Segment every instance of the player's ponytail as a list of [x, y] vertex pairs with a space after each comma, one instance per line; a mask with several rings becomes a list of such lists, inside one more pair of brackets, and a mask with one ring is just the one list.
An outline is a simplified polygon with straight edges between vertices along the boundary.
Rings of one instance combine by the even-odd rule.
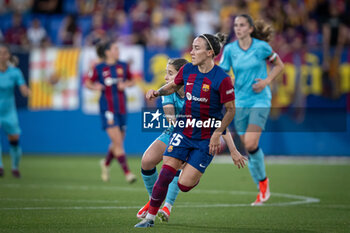
[[261, 20], [254, 21], [250, 15], [246, 14], [242, 14], [236, 17], [242, 17], [246, 18], [248, 22], [253, 28], [254, 29], [252, 33], [251, 32], [251, 37], [268, 42], [271, 40], [273, 33], [274, 32], [272, 26]]
[[9, 60], [10, 64], [14, 66], [18, 66], [19, 62], [19, 60], [17, 56], [10, 54], [10, 59]]
[[216, 56], [220, 53], [221, 49], [225, 43], [227, 38], [227, 35], [222, 33], [218, 33], [215, 35], [207, 34], [203, 34], [198, 37], [204, 38], [207, 44], [207, 50], [213, 50], [214, 54], [214, 56]]
[[115, 41], [111, 40], [106, 40], [108, 41], [100, 41], [96, 46], [96, 52], [99, 58], [102, 59], [106, 59], [106, 55], [105, 54], [106, 50], [109, 50], [111, 46]]

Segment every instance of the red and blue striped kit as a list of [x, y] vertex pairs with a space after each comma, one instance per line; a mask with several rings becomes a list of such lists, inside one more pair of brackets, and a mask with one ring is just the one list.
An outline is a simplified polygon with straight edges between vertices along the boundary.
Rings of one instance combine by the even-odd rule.
[[[188, 124], [183, 127], [179, 124], [175, 127], [177, 132], [181, 132], [188, 137], [194, 139], [209, 139], [216, 128], [214, 123], [218, 120], [221, 121], [223, 117], [222, 109], [224, 103], [235, 100], [233, 84], [229, 75], [224, 72], [221, 68], [216, 65], [207, 73], [202, 73], [198, 70], [198, 66], [194, 66], [190, 62], [180, 69], [174, 81], [178, 85], [185, 85], [185, 96], [186, 100], [178, 121], [185, 120]], [[200, 124], [194, 123], [201, 120]]]
[[94, 70], [88, 75], [92, 82], [98, 81], [106, 88], [102, 91], [99, 103], [100, 103], [100, 112], [102, 113], [107, 111], [116, 114], [126, 114], [126, 100], [125, 91], [118, 91], [117, 85], [119, 81], [125, 81], [131, 79], [131, 74], [128, 66], [126, 63], [118, 61], [118, 62], [112, 65], [108, 65], [105, 63], [101, 63], [95, 66]]

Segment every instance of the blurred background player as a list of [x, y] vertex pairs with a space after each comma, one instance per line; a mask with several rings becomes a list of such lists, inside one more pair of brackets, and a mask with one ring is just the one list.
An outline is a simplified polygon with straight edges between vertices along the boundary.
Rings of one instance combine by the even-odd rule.
[[[221, 33], [216, 36], [208, 34], [204, 34], [197, 37], [193, 42], [193, 48], [191, 52], [192, 62], [187, 64], [180, 69], [173, 82], [168, 83], [157, 91], [151, 90], [145, 95], [149, 99], [160, 96], [169, 95], [175, 92], [185, 85], [185, 92], [186, 100], [179, 119], [185, 122], [192, 119], [204, 122], [211, 119], [220, 119], [220, 126], [212, 127], [187, 127], [183, 128], [176, 126], [163, 158], [163, 164], [162, 169], [152, 191], [149, 211], [145, 219], [134, 226], [138, 228], [153, 227], [155, 217], [160, 207], [166, 196], [169, 185], [184, 162], [186, 162], [178, 181], [178, 185], [181, 191], [188, 192], [198, 184], [202, 175], [219, 149], [220, 145], [220, 137], [234, 117], [234, 92], [231, 78], [219, 67], [214, 64], [214, 57], [219, 54], [223, 43], [226, 38]], [[236, 149], [238, 166], [244, 166], [244, 158]], [[223, 117], [221, 111], [224, 105], [227, 110]]]
[[[150, 197], [151, 197], [153, 187], [158, 177], [158, 173], [155, 166], [162, 161], [165, 150], [169, 142], [173, 130], [173, 126], [171, 126], [162, 133], [148, 148], [143, 155], [141, 163], [141, 174], [146, 188]], [[174, 121], [176, 117], [182, 109], [185, 101], [185, 94], [182, 86], [178, 91], [170, 95], [161, 97], [165, 116], [169, 122]], [[158, 217], [163, 221], [168, 221], [174, 203], [179, 191], [179, 188], [177, 184], [178, 178], [181, 171], [179, 169], [169, 186], [164, 206], [160, 211], [159, 209]], [[178, 72], [182, 66], [188, 63], [188, 61], [181, 58], [171, 59], [167, 63], [165, 80], [167, 84], [173, 81]], [[146, 205], [140, 209], [136, 216], [139, 218], [143, 218], [147, 216], [150, 201], [148, 201]]]
[[[24, 97], [28, 97], [30, 91], [25, 83], [23, 75], [20, 69], [16, 68], [17, 63], [17, 59], [11, 55], [9, 48], [5, 44], [0, 44], [0, 126], [8, 136], [10, 147], [10, 154], [12, 162], [12, 173], [15, 178], [20, 178], [19, 165], [22, 154], [21, 148], [19, 144], [19, 136], [21, 132], [19, 125], [16, 108], [15, 101], [14, 92], [14, 88], [17, 84], [21, 93]], [[0, 178], [4, 175], [3, 163], [2, 162], [2, 158], [1, 137], [0, 140]]]
[[[234, 31], [238, 40], [235, 41], [225, 46], [220, 66], [227, 72], [232, 68], [235, 77], [236, 113], [234, 120], [236, 129], [245, 147], [249, 154], [249, 160], [248, 165], [251, 175], [259, 190], [256, 200], [251, 205], [259, 205], [268, 200], [270, 196], [269, 185], [269, 180], [265, 174], [264, 154], [261, 148], [259, 148], [259, 141], [261, 133], [265, 126], [269, 113], [271, 105], [271, 92], [268, 85], [278, 76], [282, 73], [284, 66], [278, 55], [274, 52], [268, 43], [272, 35], [272, 28], [268, 25], [261, 21], [254, 22], [249, 15], [243, 14], [236, 17], [234, 23]], [[268, 60], [274, 65], [271, 71], [267, 74], [266, 60]]]
[[86, 82], [86, 87], [92, 90], [96, 90], [101, 91], [101, 94], [99, 104], [103, 129], [105, 129], [111, 141], [111, 143], [106, 159], [101, 161], [102, 174], [101, 176], [103, 181], [108, 181], [110, 177], [109, 172], [109, 167], [111, 162], [114, 157], [118, 160], [124, 172], [127, 182], [132, 183], [136, 181], [136, 176], [129, 170], [124, 149], [124, 144], [126, 121], [126, 103], [125, 88], [134, 85], [129, 69], [127, 64], [119, 61], [118, 62], [119, 54], [118, 46], [116, 41], [105, 41], [107, 42], [102, 42], [97, 45], [97, 56], [103, 60], [100, 64], [96, 65], [89, 75], [89, 78]]

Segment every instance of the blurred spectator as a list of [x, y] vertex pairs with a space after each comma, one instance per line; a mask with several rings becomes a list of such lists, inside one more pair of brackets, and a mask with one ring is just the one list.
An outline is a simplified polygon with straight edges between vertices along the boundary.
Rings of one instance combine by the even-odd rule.
[[[63, 45], [80, 46], [82, 40], [89, 46], [104, 38], [116, 38], [123, 44], [137, 44], [150, 47], [159, 47], [164, 48], [168, 46], [174, 49], [184, 50], [191, 46], [192, 37], [204, 33], [213, 33], [220, 31], [229, 35], [229, 41], [234, 37], [232, 23], [235, 16], [244, 13], [251, 14], [256, 19], [262, 19], [272, 24], [276, 32], [274, 38], [270, 43], [274, 46], [280, 46], [279, 53], [289, 53], [295, 36], [301, 36], [309, 50], [318, 49], [322, 43], [324, 52], [323, 67], [324, 72], [336, 70], [336, 65], [344, 46], [349, 45], [350, 39], [349, 27], [350, 23], [350, 5], [348, 0], [286, 0], [282, 1], [270, 0], [215, 0], [193, 0], [189, 1], [179, 0], [166, 1], [162, 0], [155, 1], [147, 0], [74, 0], [66, 2], [77, 5], [79, 13], [77, 17], [84, 15], [84, 23], [81, 27], [85, 31], [91, 16], [92, 23], [90, 30], [86, 37], [82, 38], [82, 33], [74, 17], [68, 16], [62, 24], [59, 35]], [[54, 0], [0, 0], [0, 14], [13, 10], [23, 12], [27, 11], [33, 5], [32, 11], [36, 13], [43, 13], [58, 14], [65, 10], [62, 6], [64, 1]], [[28, 35], [31, 44], [37, 46], [44, 33], [42, 27], [32, 24], [27, 33], [23, 33], [26, 29], [16, 22], [8, 29], [9, 14], [4, 14], [0, 25], [5, 40], [17, 45], [26, 46], [29, 42], [24, 34]], [[50, 40], [46, 40], [44, 44], [49, 45]], [[330, 72], [331, 76], [334, 76], [334, 72]], [[51, 25], [50, 21], [45, 25]]]
[[[327, 6], [328, 11], [322, 21], [323, 49], [323, 81], [326, 87], [324, 90], [324, 95], [333, 97], [337, 97], [340, 95], [339, 68], [340, 60], [343, 49], [346, 41], [347, 29], [344, 23], [344, 18], [341, 11], [345, 10], [341, 4], [335, 4], [336, 2], [331, 1], [323, 4], [323, 6]], [[332, 48], [335, 48], [333, 55], [332, 53]]]
[[69, 15], [65, 17], [61, 24], [59, 33], [60, 39], [63, 45], [76, 46], [80, 46], [81, 44], [82, 37], [80, 29], [79, 29], [76, 21], [76, 17], [73, 15]]
[[228, 0], [224, 0], [222, 7], [220, 11], [220, 16], [221, 20], [223, 20], [227, 18], [231, 18], [237, 16], [235, 15], [243, 14], [247, 14], [249, 13], [247, 7], [246, 1], [244, 0], [238, 0], [233, 3], [232, 1]]
[[127, 16], [127, 14], [123, 11], [119, 11], [115, 14], [117, 15], [116, 21], [117, 20], [116, 34], [118, 41], [119, 42], [123, 44], [128, 44], [132, 43], [132, 25], [130, 21]]
[[0, 42], [3, 42], [4, 39], [3, 34], [1, 28], [0, 30]]
[[135, 44], [146, 45], [147, 41], [146, 39], [147, 37], [147, 33], [149, 32], [150, 28], [150, 13], [149, 11], [147, 2], [143, 0], [141, 0], [131, 11], [132, 28], [133, 34], [133, 40]]
[[57, 14], [62, 13], [62, 7], [63, 1], [59, 0], [34, 0], [33, 8], [33, 12], [36, 13]]
[[92, 27], [91, 31], [86, 38], [85, 43], [87, 45], [95, 45], [99, 42], [103, 40], [106, 36], [107, 34], [104, 28], [103, 27], [103, 15], [100, 13], [95, 13], [93, 16], [92, 23]]
[[[94, 12], [107, 12], [109, 8], [110, 9], [114, 10], [114, 12], [121, 10], [123, 10], [125, 0], [99, 0], [95, 1], [92, 2], [95, 2]], [[86, 0], [83, 0], [85, 3], [86, 4]], [[132, 0], [128, 0], [126, 1], [130, 1]]]
[[249, 11], [248, 11], [250, 15], [251, 15], [253, 19], [257, 19], [262, 17], [260, 15], [262, 4], [261, 6], [261, 2], [265, 2], [267, 1], [250, 0], [251, 1], [247, 1], [247, 3], [248, 7], [247, 5]]
[[95, 9], [97, 2], [97, 0], [88, 0], [90, 1], [82, 0], [76, 0], [78, 8], [78, 10], [79, 14], [83, 15], [92, 14]]
[[9, 4], [8, 0], [0, 0], [0, 7], [1, 5], [0, 10], [0, 14], [3, 14], [8, 12], [9, 10]]
[[153, 13], [151, 19], [151, 28], [147, 42], [147, 45], [150, 47], [162, 48], [166, 48], [167, 45], [169, 40], [169, 29], [166, 27], [162, 25], [163, 21], [163, 15], [161, 10], [160, 8], [158, 9], [153, 11]]
[[306, 32], [307, 30], [306, 41], [307, 46], [310, 50], [317, 49], [318, 49], [322, 42], [322, 35], [318, 27], [317, 21], [314, 19], [309, 19], [306, 24]]
[[284, 11], [283, 6], [283, 2], [279, 1], [272, 0], [268, 0], [267, 6], [263, 6], [263, 8], [265, 8], [262, 13], [264, 14], [265, 18], [269, 19], [269, 20], [273, 26], [275, 31], [278, 32], [282, 32], [283, 28], [284, 30], [284, 25], [286, 21], [286, 14]]
[[116, 11], [116, 10], [112, 8], [108, 8], [106, 11], [106, 12], [103, 23], [103, 27], [104, 29], [107, 33], [110, 38], [115, 37], [117, 25], [117, 21], [116, 16], [117, 18]]
[[233, 22], [232, 18], [228, 17], [224, 19], [222, 19], [221, 25], [220, 32], [226, 34], [227, 36], [226, 44], [232, 41], [233, 41], [234, 37], [235, 37], [233, 29]]
[[41, 22], [37, 19], [34, 19], [31, 24], [31, 27], [28, 29], [27, 34], [28, 39], [31, 46], [37, 47], [41, 45], [42, 42], [46, 36], [46, 30], [41, 26]]
[[26, 29], [22, 24], [22, 18], [21, 14], [17, 13], [14, 13], [12, 17], [12, 25], [5, 33], [5, 42], [8, 44], [13, 45], [26, 46], [28, 45], [28, 41], [26, 35]]
[[293, 0], [288, 0], [284, 6], [284, 11], [286, 12], [286, 16], [287, 15], [285, 24], [299, 29], [303, 24], [305, 21], [306, 23], [306, 9], [304, 4], [303, 1]]
[[329, 4], [327, 9], [329, 9], [328, 16], [323, 22], [322, 26], [324, 55], [325, 56], [324, 63], [324, 68], [326, 71], [329, 67], [330, 47], [336, 47], [335, 56], [339, 57], [345, 43], [346, 33], [346, 28], [344, 23], [343, 18], [339, 10], [338, 5], [333, 4]]
[[170, 30], [170, 43], [172, 48], [182, 50], [187, 49], [190, 45], [191, 47], [192, 33], [192, 28], [190, 24], [186, 22], [185, 14], [181, 11], [176, 11], [174, 18], [175, 16], [174, 23], [171, 25]]
[[27, 12], [30, 11], [33, 5], [33, 0], [10, 0], [9, 2], [8, 0], [11, 10], [15, 12], [22, 13], [22, 14]]
[[215, 13], [210, 10], [210, 6], [207, 1], [203, 1], [203, 2], [198, 4], [197, 7], [200, 9], [196, 9], [192, 15], [193, 16], [193, 20], [195, 36], [198, 36], [202, 34], [214, 34], [217, 32], [217, 28], [219, 25], [219, 18]]

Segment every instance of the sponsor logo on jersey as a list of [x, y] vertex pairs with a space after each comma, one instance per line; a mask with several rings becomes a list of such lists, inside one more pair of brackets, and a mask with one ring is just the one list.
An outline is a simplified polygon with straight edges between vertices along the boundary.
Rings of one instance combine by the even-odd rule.
[[191, 93], [187, 92], [186, 95], [187, 100], [190, 101], [203, 102], [207, 103], [205, 102], [208, 102], [208, 99], [203, 97], [201, 98], [197, 97], [192, 95]]
[[108, 71], [103, 71], [102, 75], [105, 77], [110, 75], [110, 72]]

